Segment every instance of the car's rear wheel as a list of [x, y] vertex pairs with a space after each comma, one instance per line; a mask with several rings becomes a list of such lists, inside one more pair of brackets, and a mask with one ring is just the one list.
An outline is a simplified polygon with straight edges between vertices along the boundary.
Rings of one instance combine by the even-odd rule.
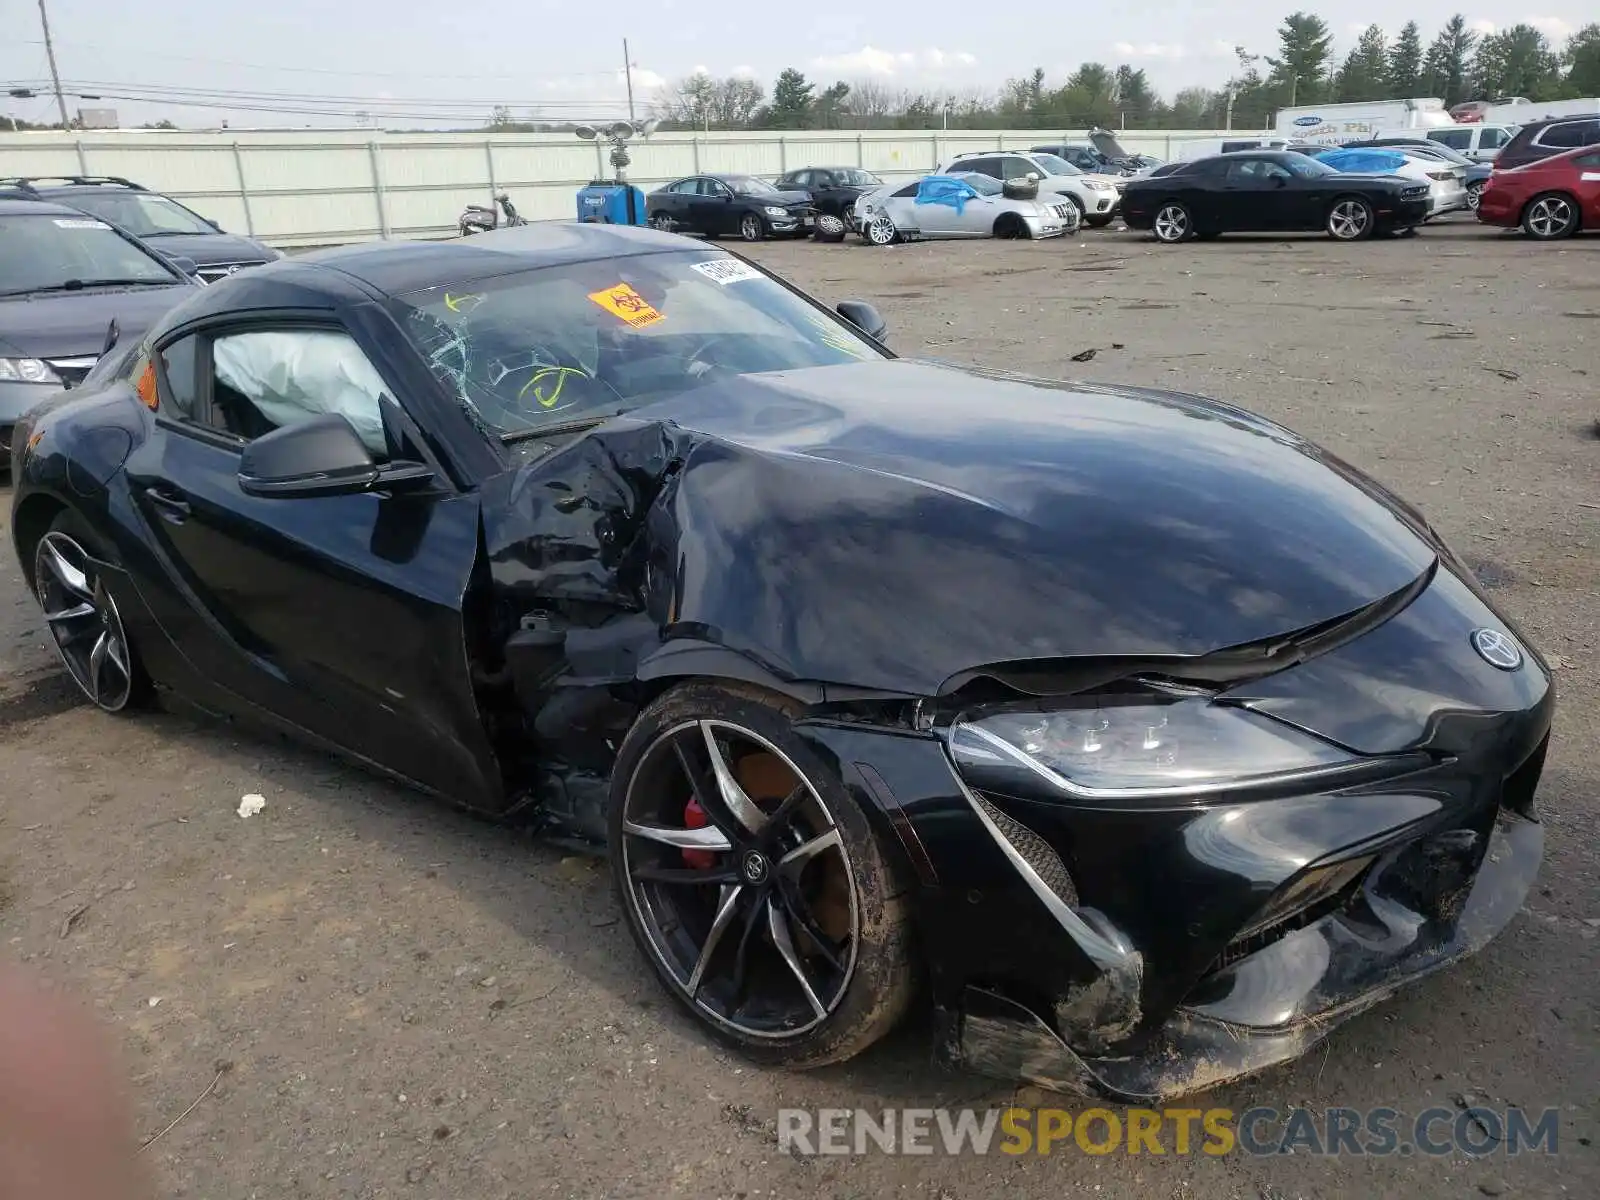
[[1525, 209], [1522, 221], [1523, 230], [1531, 237], [1541, 240], [1554, 240], [1566, 237], [1576, 232], [1579, 224], [1579, 213], [1576, 205], [1570, 197], [1559, 193], [1547, 193], [1534, 198]]
[[1194, 233], [1191, 215], [1183, 204], [1173, 201], [1164, 204], [1157, 210], [1152, 227], [1156, 240], [1169, 244], [1174, 244], [1184, 241]]
[[915, 987], [906, 901], [890, 860], [840, 778], [792, 731], [793, 710], [783, 699], [746, 686], [697, 681], [679, 685], [645, 708], [622, 744], [613, 773], [609, 833], [614, 884], [634, 938], [669, 993], [714, 1036], [760, 1062], [809, 1068], [851, 1057], [886, 1033], [906, 1010]]
[[763, 240], [767, 234], [766, 226], [761, 217], [754, 213], [746, 213], [741, 220], [739, 228], [741, 237], [748, 242], [755, 242]]
[[676, 223], [672, 217], [665, 212], [659, 211], [651, 214], [648, 222], [654, 229], [664, 232], [674, 232], [676, 228]]
[[1327, 234], [1336, 240], [1347, 241], [1361, 240], [1371, 235], [1375, 224], [1375, 216], [1371, 205], [1365, 200], [1358, 197], [1345, 197], [1336, 201], [1329, 210], [1326, 222]]
[[898, 234], [893, 221], [887, 213], [878, 213], [870, 217], [862, 231], [862, 235], [869, 244], [876, 246], [889, 246], [897, 240]]
[[33, 548], [33, 587], [57, 653], [72, 679], [89, 700], [104, 711], [116, 714], [146, 698], [147, 682], [113, 596], [106, 587], [98, 562], [107, 558], [99, 540], [82, 518], [68, 509], [58, 514]]
[[1469, 211], [1476, 211], [1479, 206], [1484, 185], [1481, 181], [1468, 185], [1466, 192], [1466, 203]]

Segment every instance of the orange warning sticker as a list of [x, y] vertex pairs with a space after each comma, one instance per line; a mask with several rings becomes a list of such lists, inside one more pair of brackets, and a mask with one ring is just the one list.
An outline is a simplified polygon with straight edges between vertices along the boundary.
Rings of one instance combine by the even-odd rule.
[[664, 318], [664, 314], [652, 306], [629, 285], [624, 282], [590, 294], [588, 298], [597, 305], [616, 316], [634, 329], [650, 325]]

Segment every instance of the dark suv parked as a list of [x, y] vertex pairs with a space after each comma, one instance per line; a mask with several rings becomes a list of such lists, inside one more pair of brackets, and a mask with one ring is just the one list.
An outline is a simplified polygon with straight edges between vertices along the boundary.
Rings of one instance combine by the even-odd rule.
[[180, 257], [194, 261], [198, 278], [209, 283], [248, 267], [279, 259], [282, 254], [255, 240], [226, 233], [217, 224], [202, 217], [175, 200], [117, 176], [66, 176], [62, 177], [23, 177], [0, 179], [0, 197], [42, 199], [73, 207], [114, 225], [149, 243], [151, 247], [169, 258]]
[[1507, 170], [1585, 146], [1600, 145], [1600, 112], [1589, 116], [1552, 118], [1524, 124], [1500, 152], [1493, 164], [1497, 171]]

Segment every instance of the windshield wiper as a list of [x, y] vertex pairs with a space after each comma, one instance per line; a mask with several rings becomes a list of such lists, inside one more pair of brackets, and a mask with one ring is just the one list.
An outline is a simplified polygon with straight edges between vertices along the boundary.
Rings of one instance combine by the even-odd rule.
[[12, 296], [69, 291], [77, 291], [92, 287], [113, 286], [169, 286], [175, 283], [174, 279], [91, 278], [93, 279], [69, 279], [59, 284], [19, 289], [1, 292], [0, 295]]
[[632, 408], [620, 408], [614, 411], [594, 413], [587, 417], [580, 419], [548, 426], [513, 431], [502, 434], [500, 439], [503, 444], [508, 444], [560, 435], [590, 428], [614, 417], [626, 414]]

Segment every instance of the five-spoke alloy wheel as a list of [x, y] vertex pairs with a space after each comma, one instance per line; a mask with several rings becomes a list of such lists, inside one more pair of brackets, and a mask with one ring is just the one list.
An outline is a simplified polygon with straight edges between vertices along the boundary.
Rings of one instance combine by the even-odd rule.
[[1522, 222], [1524, 230], [1529, 236], [1541, 240], [1555, 240], [1569, 236], [1576, 230], [1579, 220], [1578, 210], [1572, 200], [1561, 194], [1549, 193], [1537, 197], [1530, 203], [1525, 211]]
[[115, 600], [105, 586], [94, 560], [78, 534], [76, 519], [64, 514], [37, 543], [34, 553], [33, 572], [35, 592], [56, 649], [66, 669], [83, 693], [101, 709], [115, 714], [128, 706], [140, 692], [141, 676]]
[[732, 686], [700, 682], [681, 685], [646, 708], [620, 750], [612, 785], [611, 844], [614, 880], [632, 932], [663, 982], [682, 1004], [717, 1036], [764, 1062], [813, 1067], [849, 1057], [886, 1032], [910, 999], [911, 970], [903, 899], [865, 817], [844, 788], [792, 731], [782, 700]]
[[1347, 241], [1361, 240], [1373, 232], [1375, 217], [1371, 206], [1364, 200], [1353, 197], [1347, 197], [1336, 202], [1329, 211], [1326, 226], [1329, 236], [1336, 240]]
[[1189, 212], [1182, 204], [1171, 202], [1162, 206], [1156, 214], [1153, 225], [1153, 231], [1157, 240], [1169, 244], [1175, 244], [1186, 240], [1193, 231], [1192, 223]]

